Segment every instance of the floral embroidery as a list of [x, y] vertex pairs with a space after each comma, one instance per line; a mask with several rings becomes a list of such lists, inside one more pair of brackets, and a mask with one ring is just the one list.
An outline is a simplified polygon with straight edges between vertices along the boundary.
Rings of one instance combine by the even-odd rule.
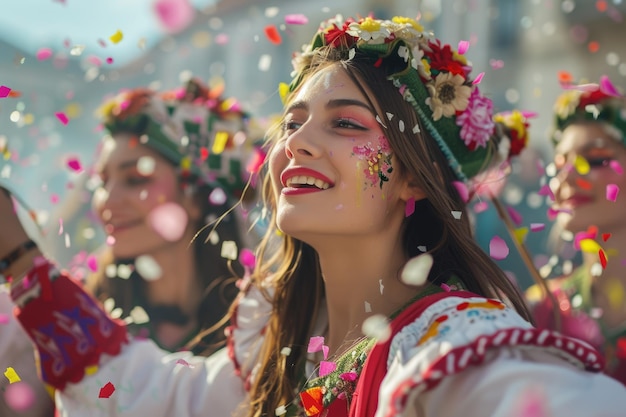
[[364, 170], [365, 176], [371, 181], [371, 185], [375, 185], [378, 180], [380, 188], [382, 188], [383, 183], [389, 181], [389, 175], [393, 169], [391, 163], [391, 152], [389, 144], [387, 140], [383, 135], [379, 139], [379, 144], [375, 147], [369, 142], [365, 145], [353, 147], [353, 153], [366, 161], [368, 165]]
[[485, 147], [494, 129], [494, 121], [491, 116], [493, 105], [492, 101], [481, 95], [477, 87], [469, 97], [469, 103], [466, 109], [456, 118], [456, 124], [462, 127], [460, 134], [466, 146], [471, 150], [477, 147]]
[[471, 92], [471, 88], [464, 84], [464, 80], [461, 75], [450, 73], [442, 73], [436, 79], [434, 85], [430, 84], [427, 87], [431, 97], [426, 99], [426, 104], [430, 107], [433, 112], [433, 121], [439, 120], [442, 116], [451, 117], [455, 115], [457, 111], [462, 111], [466, 109], [468, 105]]

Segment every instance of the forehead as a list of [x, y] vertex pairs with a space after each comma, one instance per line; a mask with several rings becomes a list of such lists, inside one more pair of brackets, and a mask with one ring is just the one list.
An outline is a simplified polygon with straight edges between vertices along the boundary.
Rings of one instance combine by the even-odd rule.
[[113, 137], [109, 137], [105, 138], [98, 158], [97, 165], [100, 170], [104, 169], [105, 167], [114, 168], [126, 162], [135, 161], [142, 157], [151, 157], [156, 164], [162, 164], [167, 162], [162, 156], [152, 149], [140, 143], [134, 136], [127, 134], [118, 134]]
[[363, 99], [365, 98], [346, 71], [337, 63], [323, 68], [310, 76], [304, 83], [293, 99], [297, 102], [311, 102], [317, 100], [325, 100], [325, 98], [338, 96]]
[[618, 150], [626, 150], [622, 144], [616, 139], [614, 134], [609, 127], [602, 123], [597, 123], [591, 122], [589, 123], [577, 123], [570, 125], [564, 130], [560, 140], [554, 151], [558, 154], [563, 154], [569, 152], [583, 152], [588, 149], [599, 148], [608, 148]]

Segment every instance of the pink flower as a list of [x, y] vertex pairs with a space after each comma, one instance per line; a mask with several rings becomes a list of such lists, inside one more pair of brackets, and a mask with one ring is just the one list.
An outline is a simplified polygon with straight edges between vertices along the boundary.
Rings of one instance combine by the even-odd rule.
[[480, 95], [478, 88], [475, 88], [469, 98], [469, 102], [467, 107], [456, 119], [456, 124], [461, 127], [460, 137], [462, 138], [465, 144], [470, 150], [474, 150], [477, 146], [485, 147], [494, 129], [494, 121], [492, 120], [493, 110], [493, 102], [488, 98]]

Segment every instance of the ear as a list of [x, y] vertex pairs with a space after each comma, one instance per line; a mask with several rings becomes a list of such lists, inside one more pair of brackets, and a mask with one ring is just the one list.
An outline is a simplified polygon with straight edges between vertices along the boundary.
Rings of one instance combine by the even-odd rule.
[[412, 181], [405, 181], [402, 186], [400, 193], [400, 197], [404, 202], [408, 201], [412, 198], [415, 202], [427, 198], [426, 193], [416, 184]]

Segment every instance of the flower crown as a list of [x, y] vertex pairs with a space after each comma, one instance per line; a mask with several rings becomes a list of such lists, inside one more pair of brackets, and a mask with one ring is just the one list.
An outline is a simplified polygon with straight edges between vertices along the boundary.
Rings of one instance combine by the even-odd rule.
[[[316, 49], [326, 46], [346, 51], [350, 60], [357, 52], [367, 54], [375, 58], [375, 67], [387, 59], [393, 59], [402, 64], [402, 68], [388, 77], [414, 109], [422, 125], [435, 140], [459, 179], [466, 181], [485, 169], [495, 154], [495, 147], [487, 146], [494, 137], [493, 102], [479, 93], [478, 84], [482, 78], [482, 74], [472, 81], [470, 77], [471, 68], [463, 54], [466, 50], [457, 51], [447, 44], [443, 44], [430, 33], [425, 32], [423, 28], [416, 20], [405, 17], [395, 17], [390, 20], [381, 20], [370, 17], [342, 20], [338, 18], [323, 22], [311, 43], [303, 47], [302, 53], [296, 55], [293, 61], [295, 71], [287, 92], [293, 92], [301, 82], [310, 62], [310, 58]], [[466, 49], [466, 42], [461, 42], [460, 48]]]
[[183, 87], [170, 91], [160, 93], [143, 88], [123, 92], [105, 103], [99, 110], [104, 126], [111, 135], [122, 132], [137, 134], [141, 143], [155, 150], [178, 167], [182, 179], [193, 180], [223, 189], [228, 196], [240, 196], [247, 181], [247, 173], [243, 164], [251, 156], [252, 144], [248, 139], [250, 122], [248, 115], [241, 110], [237, 100], [220, 98], [221, 91], [209, 89], [196, 79], [190, 79]]
[[554, 106], [555, 129], [552, 138], [555, 144], [559, 141], [561, 133], [570, 123], [578, 121], [603, 121], [615, 127], [621, 136], [621, 141], [626, 147], [626, 97], [617, 90], [607, 76], [601, 76], [599, 84], [589, 84], [573, 85], [568, 83], [562, 85], [566, 90], [557, 99]]

